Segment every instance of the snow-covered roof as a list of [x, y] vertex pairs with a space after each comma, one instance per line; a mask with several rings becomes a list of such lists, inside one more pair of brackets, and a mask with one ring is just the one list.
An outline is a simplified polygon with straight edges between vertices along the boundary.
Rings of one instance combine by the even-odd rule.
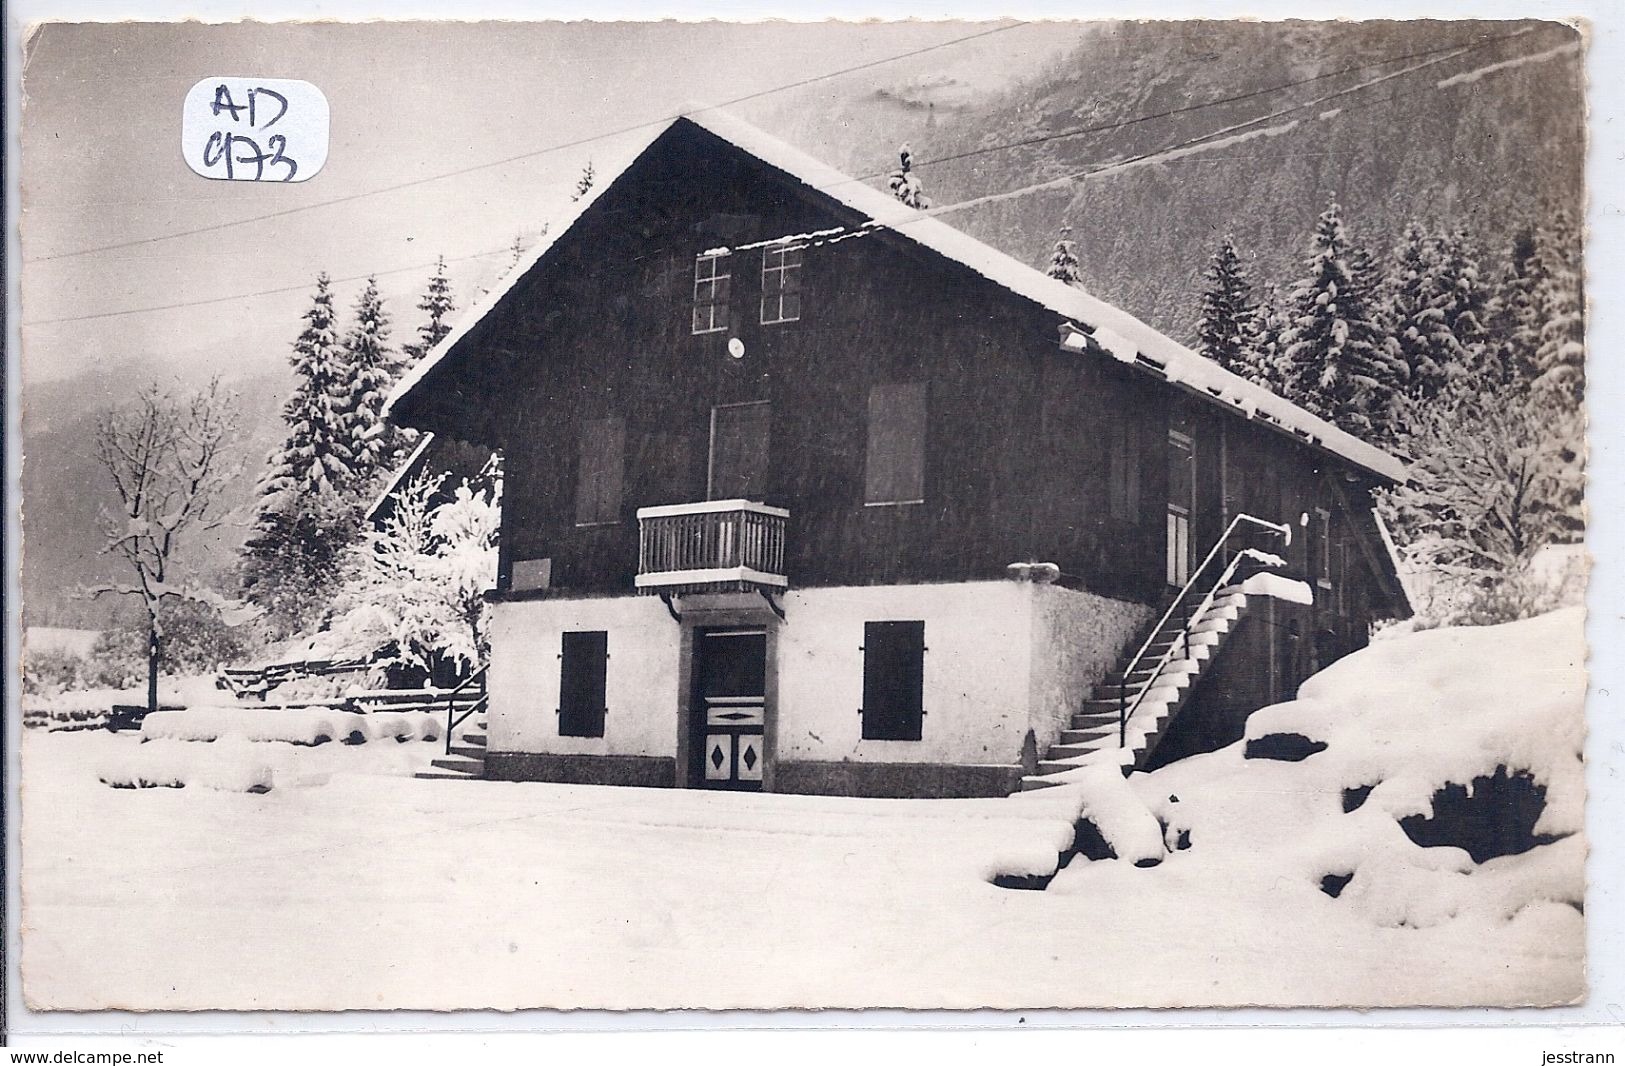
[[420, 443], [400, 465], [379, 493], [364, 515], [366, 521], [371, 522], [389, 499], [400, 490], [435, 439], [435, 433], [423, 433]]
[[[1122, 310], [1046, 274], [940, 221], [929, 212], [912, 209], [891, 196], [839, 171], [755, 127], [718, 109], [699, 107], [672, 119], [649, 136], [644, 148], [677, 122], [686, 120], [872, 220], [863, 227], [888, 230], [972, 270], [1005, 289], [1058, 314], [1062, 327], [1076, 323], [1103, 350], [1127, 364], [1140, 363], [1213, 402], [1274, 425], [1392, 481], [1405, 481], [1405, 468], [1399, 460], [1273, 393], [1230, 372]], [[444, 360], [462, 339], [572, 227], [625, 170], [604, 177], [568, 211], [490, 293], [472, 307], [453, 330], [402, 379], [385, 405], [385, 417]]]

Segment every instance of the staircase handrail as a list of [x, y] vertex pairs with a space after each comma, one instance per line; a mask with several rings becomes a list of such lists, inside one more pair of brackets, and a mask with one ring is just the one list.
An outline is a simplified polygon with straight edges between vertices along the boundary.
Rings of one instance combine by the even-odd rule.
[[[467, 678], [445, 694], [447, 715], [447, 724], [444, 741], [446, 755], [450, 755], [456, 728], [464, 721], [484, 708], [488, 701], [489, 694], [486, 688], [486, 676], [489, 668], [489, 664], [482, 666]], [[480, 697], [459, 715], [456, 712], [456, 697], [477, 681], [480, 687]]]
[[1126, 696], [1128, 679], [1140, 666], [1147, 652], [1163, 628], [1195, 586], [1201, 575], [1220, 553], [1236, 529], [1244, 522], [1251, 523], [1282, 537], [1286, 546], [1291, 545], [1291, 528], [1288, 524], [1271, 522], [1245, 513], [1238, 513], [1191, 575], [1125, 668], [1119, 681], [1120, 747], [1126, 747], [1126, 724], [1172, 660], [1175, 647], [1188, 651], [1191, 627], [1206, 613], [1217, 593], [1233, 575], [1243, 556], [1239, 553], [1232, 558], [1218, 579], [1208, 590], [1201, 603], [1181, 627], [1178, 642], [1170, 644], [1159, 659], [1156, 670], [1130, 706]]

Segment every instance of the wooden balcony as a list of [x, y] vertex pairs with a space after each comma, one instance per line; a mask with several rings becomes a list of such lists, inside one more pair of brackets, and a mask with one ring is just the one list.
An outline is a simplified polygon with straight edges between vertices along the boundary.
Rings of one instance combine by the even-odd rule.
[[784, 570], [786, 527], [789, 511], [750, 501], [736, 499], [642, 508], [637, 513], [639, 524], [639, 569], [634, 583], [641, 592], [671, 594], [785, 589], [789, 585]]

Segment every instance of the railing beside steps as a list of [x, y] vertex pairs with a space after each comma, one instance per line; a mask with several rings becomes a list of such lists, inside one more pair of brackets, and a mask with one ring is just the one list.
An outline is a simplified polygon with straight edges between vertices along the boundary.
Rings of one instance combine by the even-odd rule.
[[[1219, 591], [1228, 585], [1242, 562], [1252, 557], [1244, 550], [1228, 550], [1230, 541], [1240, 528], [1258, 529], [1281, 538], [1284, 546], [1291, 545], [1291, 526], [1239, 513], [1190, 576], [1123, 671], [1119, 681], [1119, 746], [1128, 747], [1127, 730], [1129, 721], [1172, 664], [1187, 658], [1191, 648], [1191, 631], [1212, 605]], [[1166, 648], [1149, 663], [1150, 652], [1175, 616], [1180, 618], [1178, 633], [1170, 639]], [[1130, 701], [1129, 694], [1130, 677], [1146, 669], [1152, 673]], [[1223, 562], [1216, 580], [1205, 582], [1204, 575], [1213, 573], [1215, 561]], [[1205, 590], [1198, 596], [1197, 589]]]
[[[487, 687], [488, 666], [483, 666], [445, 695], [447, 722], [444, 740], [445, 752], [448, 756], [452, 753], [453, 741], [457, 727], [469, 718], [488, 707], [489, 695]], [[473, 702], [469, 702], [466, 694], [476, 690], [479, 696]]]
[[786, 529], [789, 511], [752, 501], [739, 499], [639, 508], [639, 565], [635, 583], [640, 592], [661, 593], [697, 588], [753, 588], [784, 589], [788, 583], [785, 574]]

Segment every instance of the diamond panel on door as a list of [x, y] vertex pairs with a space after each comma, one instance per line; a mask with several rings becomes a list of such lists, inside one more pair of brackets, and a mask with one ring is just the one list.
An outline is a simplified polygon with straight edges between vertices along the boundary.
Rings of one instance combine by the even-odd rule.
[[706, 736], [704, 760], [705, 779], [709, 781], [728, 781], [734, 778], [734, 735], [725, 733], [713, 733]]
[[766, 765], [765, 633], [761, 628], [705, 629], [696, 634], [695, 682], [690, 713], [690, 735], [694, 743], [689, 781], [705, 787], [740, 790], [759, 790], [764, 786]]
[[762, 752], [763, 736], [759, 734], [741, 734], [738, 739], [736, 774], [739, 781], [762, 781]]

